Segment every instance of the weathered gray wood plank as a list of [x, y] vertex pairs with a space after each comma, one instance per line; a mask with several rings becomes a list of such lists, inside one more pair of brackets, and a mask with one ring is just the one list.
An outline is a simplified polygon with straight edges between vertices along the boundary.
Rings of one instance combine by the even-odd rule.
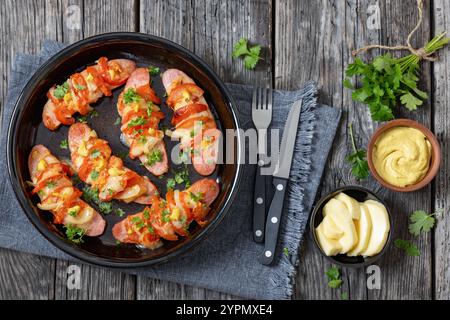
[[[434, 84], [433, 82], [434, 124], [434, 132], [436, 133], [441, 144], [442, 154], [442, 160], [440, 172], [436, 179], [435, 187], [436, 197], [434, 204], [435, 209], [443, 209], [443, 213], [439, 218], [434, 234], [435, 280], [434, 284], [435, 288], [435, 299], [450, 299], [450, 225], [450, 218], [448, 214], [448, 208], [450, 201], [449, 186], [450, 164], [450, 153], [449, 149], [450, 133], [450, 126], [448, 106], [450, 105], [450, 70], [449, 66], [450, 62], [450, 52], [448, 48], [439, 53], [439, 60], [434, 63], [433, 74]], [[435, 32], [447, 31], [447, 37], [450, 33], [450, 21], [448, 15], [450, 11], [450, 5], [448, 1], [442, 0], [435, 0], [433, 10]]]
[[[0, 70], [2, 78], [0, 82], [0, 111], [6, 98], [7, 90], [7, 85], [13, 57], [17, 52], [34, 53], [39, 51], [43, 39], [48, 38], [57, 40], [61, 39], [60, 17], [58, 1], [36, 1], [32, 2], [24, 0], [15, 1], [14, 0], [0, 1], [0, 17], [2, 34], [0, 48]], [[48, 299], [54, 296], [54, 282], [55, 260], [6, 250], [0, 248], [0, 299]]]
[[[71, 16], [65, 14], [62, 22], [63, 28], [63, 40], [68, 44], [86, 37], [101, 33], [113, 31], [136, 31], [135, 26], [135, 22], [137, 18], [136, 11], [136, 1], [132, 0], [122, 1], [118, 0], [110, 1], [84, 1], [74, 2], [65, 0], [62, 6], [62, 12], [66, 13], [69, 5], [77, 4], [80, 8], [82, 21], [81, 20], [80, 29], [74, 29]], [[135, 299], [135, 277], [117, 271], [113, 271], [103, 268], [98, 268], [87, 265], [81, 265], [81, 290], [69, 290], [67, 287], [67, 267], [71, 264], [64, 261], [58, 261], [56, 265], [55, 299]]]
[[[271, 81], [272, 74], [271, 70], [272, 50], [271, 37], [272, 1], [202, 1], [192, 1], [172, 0], [168, 1], [152, 0], [141, 0], [141, 6], [140, 31], [164, 37], [180, 44], [193, 51], [208, 62], [225, 82], [264, 84]], [[138, 277], [137, 284], [137, 299], [181, 298], [192, 299], [214, 299], [233, 298], [229, 296], [202, 289]], [[251, 42], [258, 43], [265, 47], [263, 58], [256, 71], [249, 71], [244, 69], [241, 61], [232, 60], [231, 55], [233, 44], [242, 37], [248, 38]]]
[[[415, 209], [430, 209], [431, 187], [415, 193], [398, 195], [383, 189], [372, 179], [360, 183], [354, 180], [344, 159], [351, 151], [347, 133], [348, 123], [354, 123], [359, 145], [365, 147], [376, 126], [371, 120], [366, 107], [352, 102], [349, 90], [343, 89], [342, 83], [346, 65], [352, 61], [350, 54], [352, 50], [365, 44], [381, 42], [392, 45], [405, 40], [407, 34], [415, 24], [417, 17], [414, 1], [394, 1], [378, 2], [380, 6], [381, 30], [368, 30], [366, 23], [368, 6], [375, 3], [374, 1], [295, 1], [283, 0], [276, 3], [275, 40], [275, 84], [277, 88], [292, 89], [311, 79], [317, 81], [322, 88], [319, 101], [344, 109], [345, 113], [328, 164], [321, 191], [322, 195], [339, 186], [353, 184], [362, 184], [379, 193], [391, 206], [395, 220], [394, 238], [401, 237], [408, 238], [407, 225], [408, 215]], [[309, 237], [304, 247], [297, 282], [297, 298], [306, 299], [338, 299], [341, 292], [348, 292], [350, 299], [399, 298], [404, 299], [421, 298], [431, 298], [431, 242], [429, 237], [422, 237], [418, 243], [423, 255], [419, 258], [407, 258], [395, 248], [391, 249], [380, 263], [381, 269], [381, 290], [367, 290], [365, 270], [343, 270], [344, 286], [339, 290], [328, 289], [324, 273], [331, 265], [313, 248], [313, 244]], [[428, 102], [420, 111], [413, 113], [398, 112], [400, 116], [406, 116], [418, 120], [426, 125], [430, 125], [430, 106]], [[424, 25], [416, 38], [420, 44], [429, 37], [429, 7], [424, 10]], [[423, 88], [430, 89], [429, 65], [423, 67]], [[401, 278], [401, 285], [397, 284]], [[366, 54], [365, 59], [371, 56]]]

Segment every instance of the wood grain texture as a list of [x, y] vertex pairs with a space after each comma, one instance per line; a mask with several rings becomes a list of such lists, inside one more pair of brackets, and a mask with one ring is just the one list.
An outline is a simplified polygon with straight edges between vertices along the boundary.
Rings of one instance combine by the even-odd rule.
[[[346, 66], [352, 61], [351, 51], [366, 44], [377, 43], [392, 45], [404, 42], [408, 33], [417, 21], [417, 12], [414, 1], [394, 1], [378, 2], [380, 6], [381, 30], [369, 30], [366, 23], [368, 6], [375, 3], [374, 1], [295, 1], [283, 0], [276, 3], [275, 20], [275, 84], [277, 88], [292, 89], [297, 87], [308, 80], [316, 80], [321, 88], [320, 101], [343, 109], [344, 113], [340, 129], [337, 135], [326, 170], [325, 176], [319, 195], [323, 195], [339, 186], [353, 184], [361, 184], [375, 191], [390, 204], [395, 220], [394, 238], [409, 238], [407, 227], [408, 216], [413, 210], [420, 209], [429, 210], [431, 206], [431, 187], [415, 193], [398, 195], [381, 188], [372, 178], [362, 182], [355, 181], [351, 175], [349, 166], [345, 162], [345, 158], [351, 151], [347, 128], [349, 123], [353, 123], [358, 137], [357, 142], [361, 147], [365, 147], [376, 126], [370, 119], [367, 107], [353, 102], [349, 90], [344, 89], [342, 83]], [[350, 299], [422, 299], [431, 298], [431, 240], [429, 236], [416, 240], [422, 252], [421, 258], [407, 258], [395, 248], [391, 248], [379, 264], [381, 268], [381, 290], [367, 290], [365, 270], [342, 270], [344, 285], [340, 290], [330, 290], [324, 272], [331, 266], [315, 249], [310, 238], [304, 245], [297, 283], [296, 298], [307, 299], [332, 299], [339, 298], [341, 292], [348, 292]], [[408, 113], [400, 109], [396, 114], [418, 120], [429, 127], [431, 118], [430, 106], [428, 102], [419, 112]], [[424, 22], [413, 42], [422, 44], [429, 36], [429, 7], [424, 9]], [[425, 64], [422, 69], [423, 88], [430, 90], [430, 67]], [[370, 59], [377, 51], [364, 55], [363, 59]], [[397, 283], [402, 278], [401, 285]]]
[[[434, 131], [438, 138], [441, 145], [442, 155], [441, 169], [435, 181], [435, 191], [436, 195], [434, 204], [435, 210], [439, 209], [444, 211], [439, 217], [434, 236], [435, 251], [434, 253], [435, 261], [435, 266], [434, 270], [435, 278], [435, 299], [450, 299], [450, 218], [448, 214], [448, 207], [450, 203], [449, 185], [450, 165], [450, 118], [450, 114], [448, 107], [450, 104], [450, 53], [449, 49], [439, 52], [438, 61], [434, 62], [433, 77]], [[437, 33], [445, 30], [450, 35], [450, 19], [448, 15], [450, 11], [450, 2], [443, 0], [435, 0], [432, 15], [434, 18], [434, 23], [433, 30]]]
[[[61, 40], [62, 33], [59, 22], [61, 17], [58, 9], [60, 5], [58, 1], [47, 1], [8, 0], [0, 2], [1, 29], [2, 33], [0, 47], [0, 71], [2, 79], [0, 83], [0, 107], [1, 111], [6, 97], [8, 80], [14, 56], [17, 52], [28, 53], [37, 53], [40, 49], [42, 41], [47, 38]], [[54, 295], [54, 282], [55, 260], [7, 250], [0, 249], [0, 299], [51, 299]]]
[[[441, 170], [434, 184], [420, 191], [408, 194], [393, 193], [381, 188], [372, 178], [362, 182], [355, 181], [344, 158], [351, 152], [347, 125], [353, 122], [358, 144], [364, 149], [377, 125], [372, 122], [366, 107], [351, 100], [351, 92], [341, 86], [346, 65], [352, 61], [351, 50], [366, 44], [381, 43], [391, 45], [403, 43], [417, 20], [416, 0], [348, 0], [344, 1], [330, 0], [230, 0], [226, 1], [188, 0], [6, 0], [0, 2], [0, 26], [3, 34], [0, 40], [0, 113], [6, 97], [8, 77], [14, 55], [19, 52], [38, 53], [44, 38], [70, 43], [99, 33], [122, 30], [143, 32], [161, 36], [181, 44], [205, 59], [224, 81], [263, 85], [272, 83], [279, 89], [296, 89], [309, 80], [316, 80], [321, 88], [319, 101], [345, 110], [342, 121], [326, 170], [318, 197], [341, 185], [360, 184], [373, 190], [388, 202], [395, 218], [394, 238], [409, 239], [419, 246], [422, 253], [421, 257], [407, 257], [393, 246], [379, 264], [381, 271], [381, 290], [367, 290], [365, 270], [342, 269], [343, 286], [338, 291], [328, 288], [324, 272], [331, 266], [317, 251], [307, 235], [302, 247], [295, 299], [339, 299], [342, 292], [348, 293], [350, 299], [450, 299], [450, 259], [449, 255], [450, 223], [447, 213], [441, 216], [433, 235], [424, 235], [416, 238], [409, 235], [407, 228], [409, 213], [418, 209], [432, 211], [436, 208], [446, 209], [450, 200], [448, 192], [450, 169], [448, 145], [450, 137], [449, 110], [450, 52], [448, 48], [439, 52], [439, 60], [432, 65], [424, 63], [421, 70], [421, 88], [432, 93], [430, 100], [416, 112], [409, 112], [399, 109], [398, 116], [412, 118], [434, 129], [441, 143], [443, 158]], [[67, 262], [0, 249], [0, 299], [226, 299], [232, 299], [236, 297], [204, 289], [134, 276], [81, 264], [81, 290], [67, 289]], [[420, 46], [432, 36], [432, 32], [450, 31], [448, 14], [450, 5], [444, 0], [425, 1], [424, 24], [414, 38], [413, 45]], [[242, 37], [263, 46], [263, 59], [255, 71], [245, 70], [242, 61], [231, 59], [232, 45]], [[378, 2], [380, 10], [381, 29], [369, 29], [366, 23], [372, 13], [367, 10]], [[360, 57], [367, 60], [381, 52], [376, 50]], [[77, 27], [77, 12], [80, 20]]]
[[[272, 39], [271, 35], [272, 1], [242, 1], [234, 0], [230, 1], [206, 0], [192, 1], [172, 0], [168, 1], [150, 0], [142, 0], [140, 6], [140, 32], [161, 36], [180, 44], [193, 51], [206, 61], [219, 75], [224, 81], [237, 83], [266, 84], [270, 83], [272, 76]], [[197, 299], [225, 299], [234, 297], [202, 289], [194, 288], [166, 282], [138, 277], [137, 298], [142, 299], [176, 298]], [[265, 48], [262, 56], [264, 60], [260, 62], [256, 71], [249, 71], [244, 68], [241, 60], [232, 60], [231, 55], [233, 44], [243, 37], [249, 39], [253, 42], [260, 44]]]

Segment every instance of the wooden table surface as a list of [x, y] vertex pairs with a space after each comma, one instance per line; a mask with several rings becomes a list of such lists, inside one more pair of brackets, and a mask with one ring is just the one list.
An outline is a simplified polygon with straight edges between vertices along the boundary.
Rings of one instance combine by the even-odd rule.
[[[344, 160], [351, 150], [347, 125], [353, 123], [359, 145], [365, 146], [377, 125], [371, 121], [367, 108], [351, 100], [351, 92], [342, 86], [345, 66], [352, 61], [351, 50], [366, 44], [377, 43], [392, 45], [405, 43], [406, 37], [415, 24], [418, 17], [415, 0], [250, 0], [188, 0], [112, 0], [8, 0], [0, 2], [1, 35], [0, 88], [0, 101], [3, 106], [6, 96], [9, 73], [14, 55], [19, 52], [38, 53], [45, 38], [69, 43], [100, 33], [114, 31], [136, 31], [161, 36], [183, 45], [207, 61], [226, 82], [254, 84], [270, 84], [279, 89], [296, 89], [308, 80], [316, 80], [321, 88], [319, 101], [344, 110], [343, 119], [330, 156], [319, 195], [343, 185], [361, 184], [379, 193], [391, 206], [395, 222], [394, 238], [411, 239], [407, 229], [409, 215], [413, 210], [421, 209], [431, 212], [438, 208], [445, 209], [450, 197], [448, 190], [450, 163], [450, 153], [447, 147], [450, 134], [450, 91], [448, 87], [450, 79], [450, 47], [441, 51], [437, 62], [423, 64], [421, 86], [430, 93], [430, 98], [416, 113], [399, 110], [398, 115], [417, 120], [429, 127], [437, 134], [442, 146], [443, 160], [440, 172], [432, 184], [420, 191], [406, 194], [389, 192], [371, 179], [360, 183], [351, 176], [349, 167]], [[339, 290], [329, 289], [324, 272], [331, 266], [313, 247], [312, 241], [307, 236], [302, 249], [294, 299], [339, 299], [342, 292], [348, 293], [350, 299], [450, 299], [450, 293], [450, 217], [444, 213], [434, 231], [415, 240], [423, 254], [419, 257], [408, 257], [402, 252], [392, 247], [379, 264], [381, 271], [381, 288], [377, 290], [366, 289], [366, 270], [342, 270], [343, 286]], [[81, 290], [67, 290], [67, 262], [0, 249], [0, 298], [57, 299], [230, 299], [235, 297], [199, 288], [128, 275], [82, 264]], [[418, 47], [438, 32], [445, 30], [450, 31], [450, 3], [444, 0], [425, 1], [423, 25], [412, 43]], [[232, 60], [232, 45], [242, 37], [264, 46], [263, 59], [254, 72], [244, 69], [241, 61]], [[373, 18], [378, 3], [380, 22], [379, 29], [367, 20]], [[80, 28], [74, 28], [74, 14], [78, 9], [80, 13]], [[368, 58], [380, 52], [376, 51], [364, 57]]]

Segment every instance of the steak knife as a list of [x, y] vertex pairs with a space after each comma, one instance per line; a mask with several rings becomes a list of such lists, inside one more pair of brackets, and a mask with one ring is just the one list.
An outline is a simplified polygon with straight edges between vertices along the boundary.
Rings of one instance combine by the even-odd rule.
[[289, 178], [294, 149], [302, 104], [302, 99], [294, 103], [290, 111], [284, 128], [278, 161], [278, 165], [273, 175], [273, 184], [275, 188], [275, 193], [272, 200], [267, 217], [265, 231], [265, 241], [264, 250], [261, 256], [260, 260], [262, 264], [267, 265], [271, 264], [275, 255], [278, 236], [286, 189]]

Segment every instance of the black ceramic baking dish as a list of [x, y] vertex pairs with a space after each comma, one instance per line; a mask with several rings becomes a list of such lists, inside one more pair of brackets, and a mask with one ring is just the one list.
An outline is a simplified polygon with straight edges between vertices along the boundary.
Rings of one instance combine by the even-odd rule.
[[[15, 106], [8, 130], [7, 156], [9, 176], [16, 195], [25, 213], [34, 226], [52, 243], [70, 255], [90, 263], [113, 267], [133, 267], [149, 265], [166, 261], [185, 252], [213, 231], [226, 214], [236, 193], [240, 176], [240, 137], [234, 140], [234, 162], [230, 164], [219, 164], [211, 177], [219, 182], [221, 190], [219, 195], [211, 206], [211, 210], [207, 217], [208, 223], [201, 228], [193, 222], [189, 230], [190, 235], [175, 242], [165, 242], [161, 248], [154, 250], [140, 249], [133, 245], [122, 244], [117, 245], [111, 233], [112, 225], [122, 219], [114, 214], [104, 215], [107, 222], [107, 228], [102, 236], [94, 238], [86, 237], [83, 244], [77, 245], [66, 239], [62, 228], [52, 223], [51, 214], [37, 208], [38, 198], [30, 195], [30, 189], [26, 182], [30, 180], [27, 164], [27, 157], [32, 147], [37, 144], [45, 144], [59, 159], [70, 159], [69, 151], [59, 148], [60, 141], [67, 138], [68, 127], [62, 127], [52, 133], [42, 123], [42, 110], [47, 99], [46, 94], [51, 85], [62, 83], [72, 74], [94, 63], [102, 55], [110, 59], [125, 58], [134, 60], [138, 66], [157, 66], [163, 71], [169, 68], [179, 68], [192, 77], [205, 92], [205, 97], [216, 119], [218, 126], [224, 133], [227, 128], [235, 130], [239, 128], [236, 116], [236, 105], [224, 84], [215, 73], [204, 61], [188, 50], [168, 40], [146, 34], [121, 32], [98, 35], [72, 44], [56, 54], [39, 68], [24, 88]], [[108, 140], [115, 155], [128, 151], [120, 142], [120, 127], [113, 124], [118, 117], [116, 103], [121, 87], [113, 91], [113, 96], [103, 98], [93, 106], [98, 111], [98, 116], [89, 118], [87, 123], [98, 132], [99, 137]], [[136, 162], [126, 157], [125, 165], [141, 174], [147, 175], [164, 195], [166, 191], [166, 179], [158, 179], [150, 174]], [[141, 205], [114, 202], [114, 207], [123, 209], [128, 215], [144, 209]], [[165, 92], [160, 78], [155, 78], [152, 84], [159, 97], [163, 97]], [[170, 127], [171, 112], [164, 103], [161, 109], [167, 114], [162, 124]], [[192, 183], [200, 178], [193, 169], [189, 168]], [[176, 143], [166, 137], [165, 141], [169, 152]], [[177, 169], [176, 165], [171, 162], [171, 169]]]

